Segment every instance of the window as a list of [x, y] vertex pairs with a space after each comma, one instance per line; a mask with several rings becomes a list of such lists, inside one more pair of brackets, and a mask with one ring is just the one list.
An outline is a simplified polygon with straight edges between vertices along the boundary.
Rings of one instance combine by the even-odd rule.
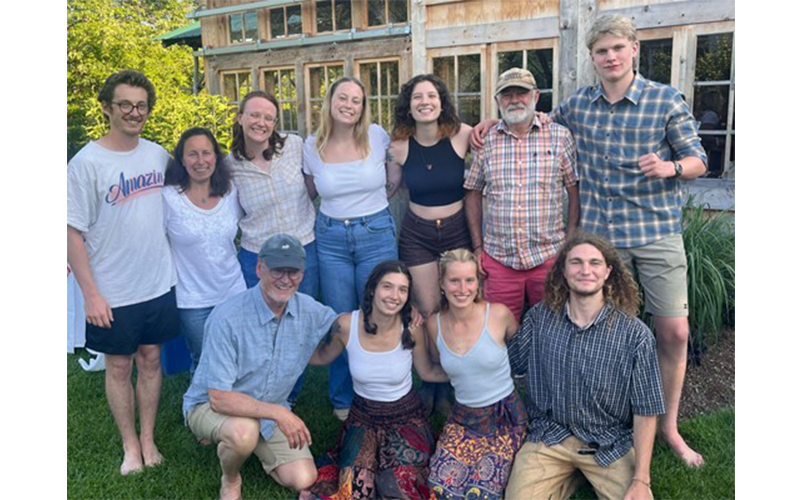
[[348, 30], [352, 28], [352, 11], [351, 0], [318, 0], [316, 3], [316, 24], [318, 33], [331, 31]]
[[733, 177], [733, 168], [735, 155], [734, 76], [734, 33], [719, 33], [697, 36], [693, 97], [693, 114], [699, 125], [699, 133], [708, 158], [708, 170], [707, 177]]
[[365, 84], [372, 121], [382, 126], [389, 133], [393, 127], [394, 121], [394, 113], [399, 92], [399, 60], [375, 61], [359, 62], [359, 79]]
[[406, 23], [408, 20], [408, 9], [407, 0], [367, 0], [367, 21], [368, 26], [377, 26], [389, 24]]
[[433, 58], [433, 73], [444, 81], [453, 96], [459, 118], [465, 123], [473, 126], [481, 120], [481, 54], [468, 54]]
[[534, 75], [540, 95], [537, 105], [537, 111], [549, 112], [552, 110], [553, 102], [553, 65], [554, 51], [551, 47], [546, 49], [528, 49], [513, 51], [498, 52], [498, 76], [507, 70], [515, 67], [526, 68]]
[[640, 40], [640, 52], [638, 60], [638, 71], [645, 78], [668, 85], [671, 83], [671, 69], [673, 41], [670, 37], [666, 39]]
[[322, 105], [328, 89], [331, 84], [344, 75], [344, 65], [341, 63], [330, 63], [321, 65], [307, 66], [308, 76], [307, 80], [308, 90], [306, 93], [307, 97], [307, 119], [306, 121], [309, 125], [309, 134], [313, 134], [319, 124], [319, 119]]
[[248, 93], [252, 90], [251, 77], [251, 73], [248, 69], [243, 71], [229, 72], [221, 73], [222, 87], [222, 93], [228, 100], [231, 105], [238, 105], [239, 101]]
[[301, 7], [298, 5], [269, 9], [270, 38], [275, 38], [302, 34], [302, 22]]
[[276, 69], [265, 69], [262, 73], [264, 89], [277, 98], [280, 104], [278, 130], [282, 132], [288, 132], [299, 133], [298, 112], [298, 100], [295, 75], [295, 70], [292, 68], [278, 68]]
[[232, 14], [229, 17], [230, 39], [231, 43], [239, 43], [255, 41], [258, 37], [258, 25], [256, 12], [252, 11], [242, 13]]

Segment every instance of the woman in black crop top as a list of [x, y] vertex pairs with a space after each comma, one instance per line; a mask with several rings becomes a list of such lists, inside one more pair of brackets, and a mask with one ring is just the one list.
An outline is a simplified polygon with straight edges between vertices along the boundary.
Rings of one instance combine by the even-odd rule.
[[[416, 76], [402, 86], [395, 112], [395, 123], [387, 157], [387, 164], [401, 167], [404, 182], [408, 189], [410, 200], [402, 225], [399, 238], [399, 258], [408, 266], [413, 278], [412, 299], [419, 312], [426, 318], [437, 310], [439, 299], [437, 261], [442, 252], [457, 248], [472, 249], [463, 202], [464, 159], [468, 150], [471, 127], [460, 122], [446, 85], [437, 76], [427, 74]], [[444, 396], [449, 386], [443, 383], [437, 390], [442, 406], [436, 405], [442, 413], [448, 413], [449, 401]], [[434, 399], [434, 388], [424, 384], [423, 397], [430, 410]]]

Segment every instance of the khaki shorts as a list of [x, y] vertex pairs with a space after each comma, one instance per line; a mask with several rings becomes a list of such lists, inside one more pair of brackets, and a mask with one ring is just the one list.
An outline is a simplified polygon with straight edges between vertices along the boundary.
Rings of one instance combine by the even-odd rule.
[[[273, 434], [270, 439], [266, 440], [261, 436], [253, 453], [258, 457], [265, 472], [270, 474], [278, 467], [287, 463], [305, 459], [314, 460], [307, 444], [298, 450], [290, 448], [287, 438], [281, 430], [276, 426]], [[214, 412], [208, 402], [195, 407], [188, 415], [187, 422], [190, 429], [199, 440], [208, 440], [216, 444], [220, 441], [219, 436], [222, 425], [231, 417]]]
[[687, 317], [689, 313], [688, 304], [687, 271], [687, 262], [681, 235], [671, 235], [652, 243], [637, 247], [616, 249], [630, 271], [638, 276], [645, 298], [645, 311], [655, 316], [668, 317]]

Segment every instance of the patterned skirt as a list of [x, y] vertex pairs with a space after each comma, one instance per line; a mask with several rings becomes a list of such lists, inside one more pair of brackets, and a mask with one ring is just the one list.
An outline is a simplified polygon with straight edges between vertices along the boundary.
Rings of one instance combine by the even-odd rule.
[[429, 482], [431, 489], [431, 499], [501, 499], [510, 474], [514, 456], [524, 441], [527, 416], [522, 400], [513, 391], [509, 396], [490, 406], [479, 408], [472, 408], [456, 403], [438, 441], [436, 450], [431, 460]]
[[318, 471], [318, 481], [308, 490], [301, 492], [300, 499], [328, 499], [337, 500], [382, 498], [427, 499], [429, 495], [428, 484], [428, 464], [434, 443], [433, 432], [422, 403], [416, 391], [412, 391], [396, 402], [375, 402], [355, 395], [348, 418], [343, 425], [336, 449], [316, 459]]

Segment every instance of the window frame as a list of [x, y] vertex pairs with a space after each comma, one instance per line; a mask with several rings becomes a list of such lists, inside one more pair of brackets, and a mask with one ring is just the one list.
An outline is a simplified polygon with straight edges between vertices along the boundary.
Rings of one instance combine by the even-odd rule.
[[403, 0], [406, 5], [406, 21], [403, 21], [395, 23], [389, 19], [389, 6], [390, 2], [399, 0], [382, 0], [384, 4], [384, 14], [386, 22], [382, 24], [369, 25], [369, 0], [364, 0], [363, 7], [363, 14], [362, 25], [365, 29], [369, 29], [385, 27], [391, 25], [403, 25], [411, 23], [411, 14], [408, 0]]
[[[265, 18], [269, 39], [289, 39], [299, 37], [303, 35], [304, 31], [303, 14], [301, 4], [293, 4], [291, 5], [285, 5], [266, 9]], [[300, 33], [294, 34], [289, 34], [288, 18], [287, 9], [292, 8], [300, 9], [300, 17], [301, 21], [300, 28]], [[284, 35], [273, 35], [272, 30], [272, 19], [271, 21], [272, 11], [277, 11], [279, 10], [283, 11], [283, 17]]]
[[332, 61], [318, 62], [305, 64], [303, 68], [304, 74], [304, 89], [305, 116], [306, 120], [305, 124], [307, 136], [314, 134], [313, 125], [313, 107], [312, 103], [318, 101], [323, 104], [325, 97], [317, 98], [313, 98], [311, 91], [311, 70], [315, 68], [323, 68], [327, 69], [323, 72], [325, 80], [325, 88], [328, 89], [333, 82], [328, 80], [328, 74], [327, 67], [341, 66], [343, 75], [346, 75], [346, 64], [344, 60], [336, 60]]
[[260, 79], [259, 84], [259, 88], [265, 91], [270, 92], [266, 87], [266, 72], [277, 72], [277, 81], [280, 88], [281, 82], [281, 75], [290, 71], [294, 73], [295, 89], [295, 100], [289, 100], [281, 98], [281, 93], [275, 92], [271, 92], [280, 104], [281, 108], [286, 104], [294, 104], [295, 110], [295, 119], [297, 123], [297, 129], [288, 129], [283, 127], [284, 123], [283, 116], [283, 109], [278, 110], [279, 117], [278, 128], [277, 130], [282, 133], [289, 133], [300, 134], [301, 126], [301, 97], [300, 90], [297, 85], [297, 69], [293, 66], [277, 66], [273, 67], [265, 67], [259, 68], [259, 73]]
[[[479, 63], [480, 67], [484, 67], [488, 59], [486, 45], [481, 45], [477, 46], [464, 46], [448, 48], [434, 49], [427, 50], [427, 69], [429, 74], [434, 74], [434, 59], [451, 57], [455, 57], [454, 68], [456, 85], [454, 89], [449, 89], [457, 114], [459, 111], [459, 106], [458, 101], [459, 97], [477, 95], [473, 92], [458, 92], [458, 85], [459, 72], [458, 67], [458, 57], [462, 56], [479, 55], [480, 59]], [[479, 116], [481, 121], [486, 116], [487, 104], [487, 76], [485, 70], [480, 73], [480, 91], [478, 94], [480, 106]]]
[[[227, 21], [228, 41], [229, 45], [234, 45], [254, 43], [260, 39], [259, 16], [257, 10], [246, 10], [248, 11], [239, 12], [227, 15]], [[255, 38], [249, 40], [246, 35], [247, 32], [245, 18], [249, 13], [255, 16], [256, 29]], [[242, 39], [238, 41], [233, 41], [232, 19], [239, 16], [241, 24], [241, 34]]]
[[[552, 81], [554, 86], [545, 93], [550, 93], [553, 109], [557, 106], [560, 101], [560, 95], [558, 82], [560, 67], [560, 46], [558, 38], [545, 38], [534, 40], [503, 42], [494, 43], [490, 46], [491, 64], [491, 81], [488, 87], [488, 107], [490, 112], [490, 116], [499, 118], [499, 111], [493, 91], [500, 74], [499, 69], [499, 53], [506, 52], [523, 51], [523, 61], [527, 62], [528, 51], [545, 50], [553, 50]], [[541, 98], [541, 88], [539, 88]]]
[[[356, 27], [354, 12], [355, 11], [354, 0], [344, 0], [349, 2], [350, 6], [350, 28], [337, 28], [336, 8], [336, 2], [340, 0], [313, 0], [313, 26], [315, 34], [324, 34], [349, 31]], [[331, 16], [332, 29], [330, 30], [320, 31], [317, 16], [318, 4], [321, 2], [330, 3], [332, 11]]]
[[[387, 58], [378, 58], [362, 59], [356, 60], [354, 66], [356, 78], [364, 82], [361, 76], [361, 65], [368, 64], [373, 64], [377, 63], [379, 95], [372, 93], [366, 99], [368, 106], [374, 100], [378, 100], [378, 108], [380, 113], [381, 107], [381, 101], [393, 99], [395, 100], [395, 107], [403, 83], [401, 75], [401, 62], [399, 57], [389, 57]], [[382, 91], [381, 66], [382, 63], [393, 63], [397, 64], [398, 83], [397, 81], [398, 94], [388, 94], [384, 95]], [[378, 116], [371, 117], [373, 123], [383, 126]], [[391, 133], [394, 111], [393, 109], [389, 121], [390, 125], [387, 132]]]
[[[253, 75], [251, 69], [243, 68], [245, 69], [225, 70], [219, 71], [219, 75], [220, 95], [221, 95], [227, 98], [225, 83], [225, 77], [228, 75], [236, 75], [236, 95], [242, 97], [239, 75], [246, 74], [249, 79], [249, 88], [248, 92], [253, 90]], [[239, 99], [233, 101], [229, 100], [229, 104], [238, 108], [240, 101]]]

